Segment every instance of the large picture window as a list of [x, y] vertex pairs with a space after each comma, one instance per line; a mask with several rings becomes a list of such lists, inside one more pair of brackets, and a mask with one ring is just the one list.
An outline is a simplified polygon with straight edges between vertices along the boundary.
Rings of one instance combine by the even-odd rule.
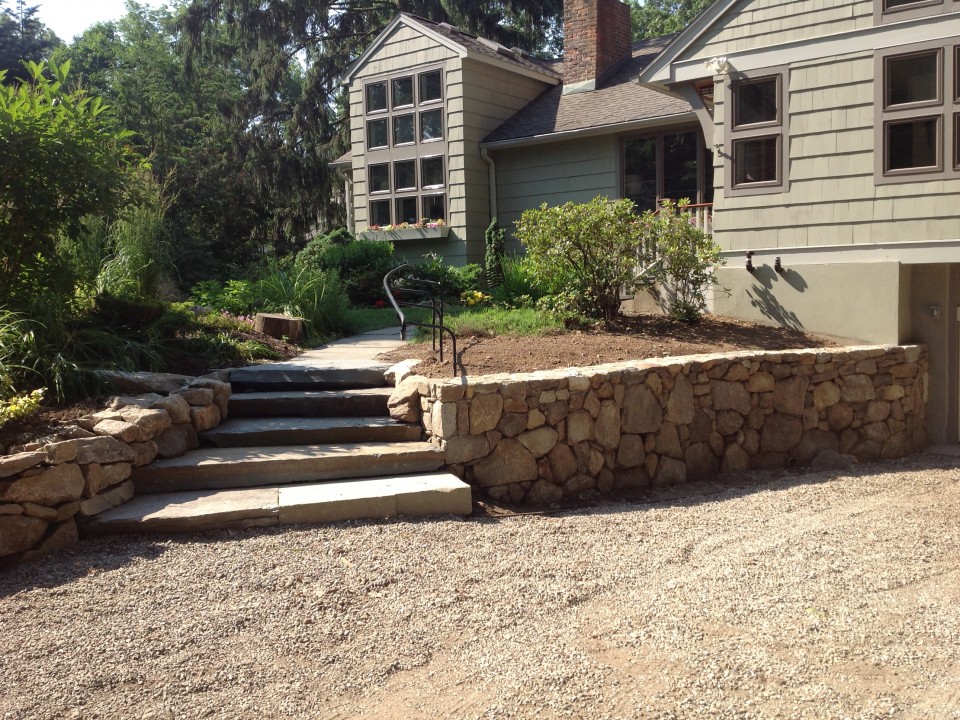
[[369, 225], [375, 226], [415, 223], [422, 220], [447, 220], [446, 108], [442, 68], [428, 68], [418, 72], [406, 72], [390, 77], [381, 77], [366, 83], [363, 90], [365, 121]]
[[628, 139], [624, 140], [622, 147], [622, 197], [632, 199], [640, 212], [657, 208], [657, 200], [668, 199], [676, 201], [687, 199], [693, 204], [713, 202], [713, 172], [712, 153], [704, 144], [701, 133], [697, 128]]
[[730, 110], [730, 120], [727, 126], [727, 155], [726, 192], [731, 195], [761, 192], [779, 192], [785, 189], [786, 167], [786, 91], [784, 87], [786, 71], [764, 71], [736, 77], [728, 83], [726, 99]]
[[960, 111], [960, 79], [957, 62], [960, 57], [960, 45], [952, 43], [946, 46], [928, 43], [922, 45], [881, 52], [876, 56], [876, 132], [877, 166], [876, 179], [879, 185], [888, 182], [921, 181], [954, 174], [960, 166], [957, 128]]

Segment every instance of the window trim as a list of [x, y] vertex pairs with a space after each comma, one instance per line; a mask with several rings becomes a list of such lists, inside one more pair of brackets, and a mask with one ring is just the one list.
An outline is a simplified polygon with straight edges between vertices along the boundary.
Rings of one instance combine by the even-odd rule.
[[[400, 224], [404, 220], [398, 216], [397, 202], [414, 198], [419, 212], [425, 210], [425, 197], [442, 196], [445, 213], [449, 212], [450, 181], [447, 98], [448, 92], [446, 85], [448, 71], [445, 64], [433, 64], [381, 74], [364, 79], [360, 88], [363, 95], [362, 106], [366, 112], [367, 87], [374, 84], [385, 84], [387, 91], [387, 109], [363, 114], [363, 149], [368, 225]], [[442, 184], [421, 188], [422, 159], [440, 157], [443, 170]], [[428, 140], [422, 140], [421, 117], [425, 112], [439, 112], [442, 125], [442, 137]], [[393, 106], [393, 83], [404, 78], [411, 78], [414, 104]], [[431, 74], [440, 74], [440, 97], [421, 102], [421, 77]], [[387, 146], [369, 147], [369, 122], [387, 121]], [[396, 120], [405, 116], [412, 117], [413, 142], [396, 143], [394, 128]], [[389, 190], [372, 191], [370, 167], [388, 165]], [[397, 165], [401, 163], [412, 163], [412, 186], [399, 188], [396, 178]], [[372, 202], [388, 201], [390, 223], [373, 223]], [[450, 221], [446, 214], [441, 217], [428, 219]]]
[[[880, 50], [874, 54], [874, 185], [899, 184], [907, 182], [927, 182], [940, 179], [960, 178], [960, 159], [958, 155], [960, 139], [955, 127], [955, 115], [960, 112], [960, 100], [957, 96], [960, 89], [960, 39], [947, 40], [941, 39]], [[922, 54], [936, 50], [938, 58], [938, 100], [892, 105], [887, 104], [887, 69], [890, 58]], [[937, 164], [933, 166], [889, 170], [888, 146], [887, 142], [891, 125], [902, 122], [926, 119], [937, 118]]]
[[[790, 69], [786, 65], [732, 74], [724, 83], [724, 161], [724, 197], [730, 197], [784, 193], [789, 191], [789, 101]], [[736, 107], [736, 89], [742, 83], [746, 84], [776, 77], [777, 101], [777, 120], [734, 127]], [[735, 180], [737, 168], [736, 145], [745, 141], [766, 139], [773, 136], [777, 139], [776, 168], [776, 178], [772, 180], [737, 184]]]
[[938, 15], [953, 11], [953, 0], [918, 0], [902, 7], [888, 8], [888, 0], [874, 0], [874, 24], [879, 25]]
[[[621, 137], [618, 157], [619, 171], [619, 198], [627, 198], [626, 189], [626, 146], [627, 142], [649, 139], [653, 139], [656, 145], [655, 152], [656, 178], [655, 177], [656, 201], [663, 200], [664, 182], [664, 138], [668, 135], [695, 132], [698, 144], [697, 151], [698, 158], [703, 158], [706, 151], [711, 149], [706, 144], [701, 126], [684, 124], [660, 130], [656, 132], [634, 133]], [[706, 202], [707, 192], [708, 187], [704, 161], [698, 162], [697, 181], [698, 187], [696, 199], [691, 199], [691, 203], [698, 204]]]

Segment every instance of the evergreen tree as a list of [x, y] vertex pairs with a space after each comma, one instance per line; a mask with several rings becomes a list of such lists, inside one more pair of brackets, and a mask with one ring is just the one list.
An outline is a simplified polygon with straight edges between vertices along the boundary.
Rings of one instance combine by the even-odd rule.
[[24, 0], [12, 0], [14, 6], [10, 8], [11, 0], [0, 0], [0, 70], [6, 71], [6, 83], [29, 79], [29, 73], [21, 61], [41, 62], [49, 59], [52, 51], [58, 46], [62, 44], [59, 38], [36, 18], [38, 6], [26, 6]]

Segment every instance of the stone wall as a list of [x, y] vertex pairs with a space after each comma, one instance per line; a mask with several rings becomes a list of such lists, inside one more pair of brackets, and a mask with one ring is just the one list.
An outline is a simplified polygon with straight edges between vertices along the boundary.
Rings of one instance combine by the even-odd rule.
[[884, 346], [770, 352], [732, 353], [657, 359], [511, 376], [502, 375], [441, 381], [411, 375], [398, 386], [390, 402], [392, 416], [421, 422], [427, 436], [443, 448], [449, 470], [495, 498], [534, 504], [550, 504], [625, 487], [663, 486], [738, 471], [809, 464], [819, 457], [865, 461], [903, 456], [924, 447], [927, 394], [927, 358], [925, 348]]
[[231, 385], [213, 378], [142, 374], [120, 374], [115, 380], [131, 389], [150, 392], [110, 398], [108, 409], [85, 417], [48, 440], [35, 441], [13, 449], [13, 453], [0, 457], [0, 563], [42, 556], [70, 545], [78, 540], [78, 522], [125, 502], [134, 496], [132, 469], [152, 462], [156, 458], [176, 457], [199, 445], [198, 433], [217, 426], [226, 416]]

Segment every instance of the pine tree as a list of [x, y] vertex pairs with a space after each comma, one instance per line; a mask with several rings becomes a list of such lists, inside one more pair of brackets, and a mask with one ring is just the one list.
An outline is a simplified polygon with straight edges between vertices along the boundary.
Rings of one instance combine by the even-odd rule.
[[6, 82], [11, 83], [17, 80], [27, 80], [29, 74], [21, 61], [43, 62], [49, 59], [52, 51], [58, 46], [62, 44], [59, 38], [36, 18], [38, 6], [26, 6], [25, 0], [16, 0], [16, 8], [7, 7], [9, 0], [0, 0], [0, 70], [7, 71]]

